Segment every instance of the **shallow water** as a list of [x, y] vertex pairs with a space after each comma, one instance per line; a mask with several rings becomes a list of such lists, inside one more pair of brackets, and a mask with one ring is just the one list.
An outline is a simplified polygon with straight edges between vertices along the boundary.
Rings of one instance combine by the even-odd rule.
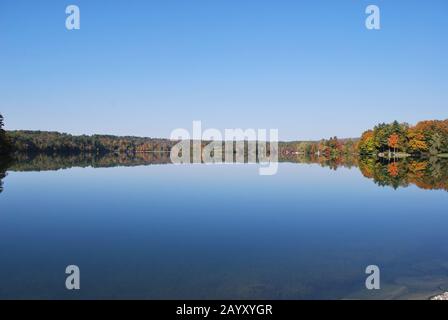
[[[441, 190], [425, 190], [411, 184], [404, 188], [381, 187], [364, 177], [356, 167], [333, 170], [314, 164], [280, 163], [277, 176], [259, 176], [256, 164], [210, 165], [156, 165], [103, 168], [72, 168], [54, 171], [8, 171], [0, 198], [0, 298], [114, 298], [175, 299], [262, 298], [277, 299], [424, 298], [448, 288], [448, 192]], [[79, 266], [81, 273], [81, 291], [65, 290], [65, 267], [72, 264]], [[378, 265], [381, 271], [381, 290], [365, 289], [365, 268], [369, 265]]]

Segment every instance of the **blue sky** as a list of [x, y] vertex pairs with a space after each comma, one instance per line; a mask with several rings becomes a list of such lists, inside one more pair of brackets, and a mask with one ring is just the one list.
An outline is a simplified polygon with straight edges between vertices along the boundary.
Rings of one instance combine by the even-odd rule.
[[[379, 122], [396, 120], [414, 123], [423, 119], [448, 119], [448, 1], [393, 0], [383, 1], [342, 0], [338, 1], [258, 0], [129, 0], [105, 1], [101, 0], [41, 1], [1, 0], [0, 5], [0, 111], [6, 119], [7, 129], [30, 129], [53, 130], [78, 134], [107, 133], [111, 134], [168, 137], [174, 128], [191, 128], [193, 120], [201, 120], [204, 128], [278, 128], [281, 139], [318, 139], [335, 135], [342, 137], [359, 136], [361, 132]], [[365, 9], [368, 4], [377, 4], [381, 10], [381, 30], [371, 32], [364, 27]], [[65, 7], [71, 4], [79, 5], [81, 13], [81, 30], [65, 30]]]

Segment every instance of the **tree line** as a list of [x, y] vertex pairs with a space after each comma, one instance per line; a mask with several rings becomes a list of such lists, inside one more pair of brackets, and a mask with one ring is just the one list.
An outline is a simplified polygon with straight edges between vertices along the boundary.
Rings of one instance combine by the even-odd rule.
[[352, 156], [358, 154], [357, 146], [359, 139], [355, 138], [345, 139], [340, 139], [335, 136], [328, 139], [323, 139], [319, 141], [302, 141], [280, 142], [279, 145], [280, 154], [284, 157], [291, 159], [291, 157], [299, 157], [304, 155], [317, 156], [326, 159], [334, 159], [346, 156]]
[[[317, 141], [296, 141], [279, 143], [279, 152], [281, 156], [286, 157], [305, 154], [322, 156], [328, 159], [340, 157], [344, 155], [377, 155], [381, 154], [398, 155], [438, 155], [448, 153], [448, 120], [430, 120], [420, 122], [413, 126], [395, 121], [389, 124], [382, 123], [363, 133], [360, 138], [348, 139], [341, 139], [334, 137]], [[123, 153], [127, 154], [145, 152], [169, 152], [177, 142], [168, 139], [150, 138], [127, 136], [122, 137], [109, 135], [83, 135], [77, 136], [64, 133], [43, 131], [28, 131], [24, 130], [8, 131], [3, 130], [4, 120], [0, 114], [0, 154], [13, 152], [18, 153], [74, 154], [81, 153]]]
[[56, 132], [38, 131], [21, 131], [7, 131], [7, 139], [13, 147], [13, 151], [17, 153], [45, 153], [49, 154], [56, 153], [70, 154], [85, 153], [95, 153], [99, 154], [106, 153], [129, 153], [158, 151], [169, 151], [174, 143], [167, 139], [145, 138], [128, 136], [122, 137], [107, 135], [86, 135], [76, 136], [69, 134]]
[[11, 151], [10, 148], [11, 146], [9, 142], [8, 141], [5, 130], [4, 129], [4, 119], [2, 115], [0, 113], [0, 155], [7, 154]]
[[448, 153], [448, 120], [429, 120], [427, 121], [422, 121], [413, 126], [406, 123], [399, 123], [396, 121], [390, 124], [383, 123], [376, 126], [372, 130], [368, 130], [363, 133], [358, 144], [358, 150], [361, 155], [376, 155], [382, 153], [386, 153], [395, 155], [400, 153], [411, 155], [438, 155]]

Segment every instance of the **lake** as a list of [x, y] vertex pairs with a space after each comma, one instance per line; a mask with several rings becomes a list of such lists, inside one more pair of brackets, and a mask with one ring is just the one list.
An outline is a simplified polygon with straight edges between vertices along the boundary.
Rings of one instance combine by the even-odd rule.
[[[277, 175], [260, 177], [257, 164], [197, 165], [172, 165], [154, 155], [149, 159], [108, 159], [39, 157], [22, 159], [4, 165], [3, 190], [0, 195], [0, 298], [67, 299], [139, 298], [144, 299], [342, 299], [363, 298], [398, 299], [427, 298], [448, 289], [448, 218], [447, 165], [442, 160], [408, 161], [382, 163], [377, 160], [356, 161], [352, 164], [312, 161], [280, 162]], [[65, 288], [65, 267], [73, 264], [79, 266], [81, 274], [81, 289], [70, 291]], [[381, 290], [366, 290], [367, 265], [377, 265], [381, 272]]]

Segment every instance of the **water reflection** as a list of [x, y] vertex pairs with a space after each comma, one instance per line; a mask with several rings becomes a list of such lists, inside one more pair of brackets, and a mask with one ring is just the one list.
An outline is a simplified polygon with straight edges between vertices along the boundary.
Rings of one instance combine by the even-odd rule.
[[390, 186], [396, 189], [400, 187], [406, 187], [410, 185], [415, 185], [421, 189], [432, 190], [444, 190], [448, 191], [448, 159], [434, 157], [425, 159], [417, 158], [409, 158], [397, 160], [389, 160], [369, 158], [363, 158], [359, 160], [359, 168], [364, 176], [374, 181], [378, 186]]
[[3, 190], [3, 179], [6, 177], [8, 168], [10, 167], [13, 161], [11, 158], [7, 157], [0, 157], [0, 194]]
[[[63, 286], [65, 265], [76, 263], [83, 271], [84, 287], [75, 298], [201, 299], [263, 299], [426, 298], [447, 290], [448, 254], [446, 226], [448, 218], [443, 209], [446, 205], [447, 192], [423, 192], [414, 187], [399, 193], [392, 189], [411, 185], [440, 190], [446, 181], [446, 159], [438, 158], [418, 159], [392, 159], [345, 157], [330, 158], [295, 154], [281, 155], [278, 174], [267, 179], [258, 175], [255, 166], [170, 166], [169, 153], [140, 153], [135, 155], [111, 154], [44, 155], [21, 154], [11, 160], [2, 160], [0, 165], [5, 189], [0, 196], [2, 210], [0, 216], [1, 298], [74, 298]], [[365, 289], [365, 268], [372, 263], [381, 267], [382, 290], [374, 293]], [[80, 169], [42, 172], [38, 174], [12, 171], [55, 170], [74, 167], [108, 167], [112, 166], [142, 166], [108, 170]]]
[[[364, 177], [372, 180], [379, 186], [388, 186], [395, 189], [412, 185], [427, 190], [448, 190], [448, 159], [439, 157], [421, 158], [387, 159], [376, 157], [362, 157], [346, 155], [334, 158], [327, 158], [323, 156], [300, 154], [279, 154], [279, 162], [285, 162], [303, 164], [317, 164], [335, 171], [341, 167], [347, 168], [358, 167]], [[91, 167], [96, 168], [105, 167], [150, 165], [171, 164], [170, 152], [146, 152], [148, 153], [124, 154], [111, 153], [107, 154], [81, 154], [63, 155], [33, 154], [19, 154], [11, 158], [0, 157], [0, 192], [4, 191], [3, 181], [9, 171], [41, 171], [65, 169], [75, 167]]]

